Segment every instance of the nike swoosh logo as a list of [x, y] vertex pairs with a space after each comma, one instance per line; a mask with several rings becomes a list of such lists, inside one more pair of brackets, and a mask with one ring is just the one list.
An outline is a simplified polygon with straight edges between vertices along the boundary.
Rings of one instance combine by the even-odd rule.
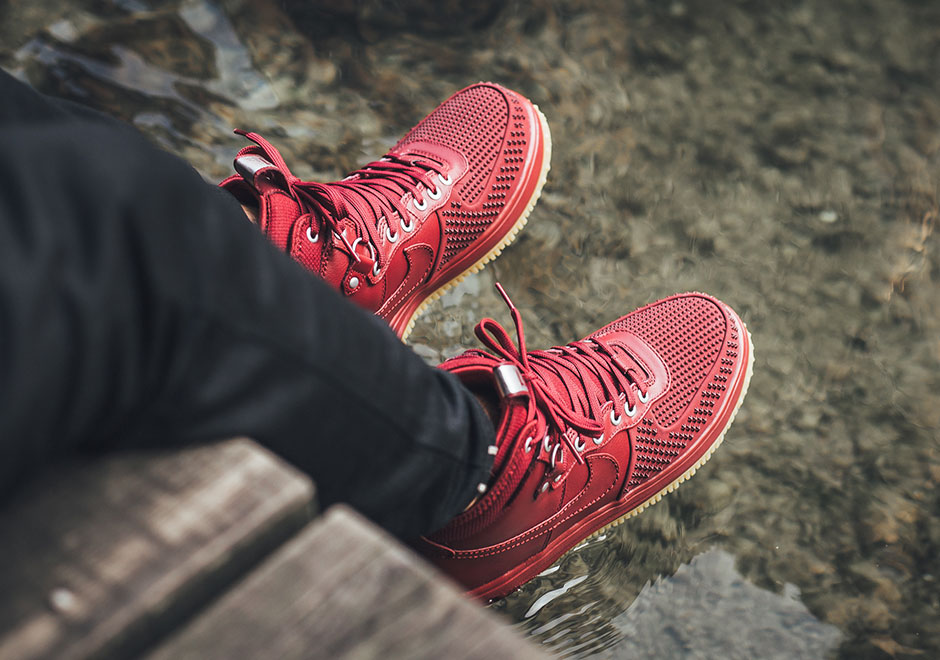
[[395, 309], [425, 281], [433, 268], [434, 253], [430, 246], [423, 244], [406, 247], [403, 252], [408, 264], [408, 270], [404, 280], [376, 313], [381, 317]]
[[[453, 558], [475, 558], [499, 553], [526, 542], [542, 534], [550, 532], [589, 508], [614, 490], [622, 475], [617, 461], [608, 454], [598, 454], [586, 457], [589, 473], [588, 487], [583, 490], [553, 515], [535, 526], [516, 536], [491, 546], [473, 549], [446, 549], [453, 554]], [[603, 472], [607, 474], [605, 479]]]

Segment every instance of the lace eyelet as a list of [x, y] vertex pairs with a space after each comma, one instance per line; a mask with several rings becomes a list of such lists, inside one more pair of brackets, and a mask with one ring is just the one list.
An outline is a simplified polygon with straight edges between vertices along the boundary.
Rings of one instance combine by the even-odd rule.
[[443, 192], [439, 189], [433, 192], [428, 189], [425, 194], [432, 200], [436, 200], [441, 199]]
[[448, 174], [446, 178], [442, 177], [440, 173], [438, 173], [437, 177], [439, 181], [442, 185], [450, 185], [452, 182], [452, 180], [449, 174]]
[[632, 408], [628, 406], [625, 410], [625, 411], [628, 417], [632, 418], [636, 415], [637, 411], [637, 407], [635, 404]]
[[532, 437], [528, 437], [525, 442], [524, 449], [525, 453], [530, 453], [532, 450], [532, 443], [534, 439]]
[[613, 407], [610, 412], [610, 421], [613, 426], [618, 426], [622, 420], [622, 416], [616, 416]]
[[540, 490], [541, 494], [547, 491], [550, 485], [548, 481], [544, 482]]
[[574, 449], [580, 453], [584, 451], [586, 447], [586, 443], [579, 437], [574, 444]]
[[309, 242], [314, 243], [318, 242], [319, 238], [319, 233], [312, 233], [312, 227], [308, 225], [306, 231], [306, 237]]
[[350, 289], [354, 289], [358, 287], [360, 282], [358, 277], [353, 276], [349, 279], [348, 284]]
[[638, 400], [642, 403], [647, 403], [650, 399], [650, 394], [648, 389], [645, 393], [638, 389], [637, 394]]
[[603, 434], [599, 436], [592, 438], [593, 443], [596, 445], [601, 445], [604, 441], [604, 436]]
[[415, 228], [415, 223], [406, 224], [405, 219], [401, 217], [401, 221], [400, 223], [401, 229], [407, 233], [410, 233]]
[[372, 272], [373, 276], [378, 276], [380, 271], [380, 267], [378, 262], [376, 260], [373, 265]]
[[549, 452], [551, 448], [550, 442], [550, 438], [548, 434], [546, 434], [543, 440], [543, 447], [546, 452]]
[[[553, 449], [550, 462], [552, 470], [556, 467], [557, 460], [563, 459], [563, 450], [560, 444], [556, 444]], [[559, 457], [556, 461], [556, 454]]]
[[416, 201], [413, 200], [413, 202], [415, 209], [422, 212], [428, 208], [428, 204], [427, 200], [424, 200], [420, 203]]
[[390, 226], [386, 226], [385, 233], [386, 240], [390, 243], [396, 243], [399, 237], [397, 232], [393, 234], [390, 231]]

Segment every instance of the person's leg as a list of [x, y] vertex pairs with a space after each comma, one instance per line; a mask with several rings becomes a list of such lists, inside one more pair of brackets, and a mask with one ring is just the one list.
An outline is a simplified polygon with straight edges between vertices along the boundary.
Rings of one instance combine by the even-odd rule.
[[[237, 201], [203, 181], [190, 167], [132, 133], [43, 104], [41, 97], [0, 71], [0, 309], [0, 484], [7, 485], [42, 463], [74, 450], [172, 446], [239, 435], [251, 436], [313, 476], [323, 502], [347, 501], [399, 536], [409, 537], [440, 527], [471, 500], [477, 484], [487, 478], [493, 430], [482, 409], [452, 375], [427, 366], [378, 319], [350, 303], [269, 244], [244, 218]], [[18, 103], [29, 104], [36, 121], [23, 120], [14, 109]]]

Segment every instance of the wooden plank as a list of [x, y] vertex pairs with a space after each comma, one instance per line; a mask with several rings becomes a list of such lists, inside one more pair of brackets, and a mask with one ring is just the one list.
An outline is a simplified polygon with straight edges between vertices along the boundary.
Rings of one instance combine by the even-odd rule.
[[114, 657], [133, 656], [161, 637], [242, 575], [310, 519], [314, 487], [306, 477], [248, 440], [235, 440], [210, 446], [158, 454], [116, 456], [61, 468], [41, 477], [0, 510], [0, 657], [4, 659]]
[[530, 659], [547, 657], [490, 612], [463, 597], [458, 590], [408, 550], [346, 507], [333, 507], [263, 563], [243, 581], [156, 650], [148, 660], [228, 660], [232, 658], [340, 658], [469, 659], [492, 660], [496, 658]]

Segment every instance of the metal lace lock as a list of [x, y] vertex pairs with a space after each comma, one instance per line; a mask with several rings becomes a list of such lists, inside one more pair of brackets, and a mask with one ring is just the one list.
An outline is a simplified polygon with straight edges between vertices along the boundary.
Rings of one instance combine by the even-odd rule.
[[269, 169], [276, 169], [273, 163], [262, 157], [257, 155], [248, 154], [236, 158], [234, 162], [234, 167], [237, 173], [243, 177], [248, 182], [253, 184], [258, 174], [263, 171]]
[[504, 398], [509, 398], [528, 394], [528, 389], [520, 371], [516, 365], [507, 363], [493, 368], [494, 375], [500, 395]]

